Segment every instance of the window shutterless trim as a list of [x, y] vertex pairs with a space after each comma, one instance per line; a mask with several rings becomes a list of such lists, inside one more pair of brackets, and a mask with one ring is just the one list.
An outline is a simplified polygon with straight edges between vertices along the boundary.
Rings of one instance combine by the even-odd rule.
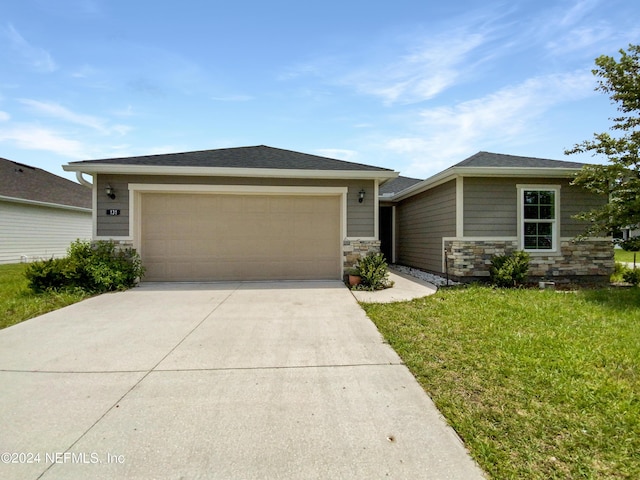
[[[517, 219], [518, 223], [517, 228], [518, 248], [533, 255], [538, 254], [543, 255], [551, 253], [558, 253], [560, 246], [559, 238], [560, 232], [560, 210], [561, 206], [560, 201], [560, 195], [561, 185], [535, 184], [516, 184], [518, 194], [517, 203]], [[525, 191], [554, 191], [554, 219], [525, 219], [524, 212], [525, 203], [524, 196]], [[537, 223], [550, 223], [552, 227], [551, 238], [552, 236], [552, 245], [550, 249], [531, 249], [525, 247], [525, 230], [524, 225], [526, 222]]]

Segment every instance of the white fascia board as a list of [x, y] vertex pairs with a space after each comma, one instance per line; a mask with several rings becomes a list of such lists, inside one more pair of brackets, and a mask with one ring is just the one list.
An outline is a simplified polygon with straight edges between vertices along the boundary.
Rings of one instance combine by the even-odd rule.
[[511, 177], [534, 178], [571, 178], [581, 169], [577, 168], [562, 168], [510, 167], [452, 167], [410, 187], [392, 196], [389, 200], [395, 201], [399, 201], [440, 185], [454, 179], [458, 176], [465, 177]]
[[131, 165], [107, 164], [68, 164], [63, 166], [64, 171], [72, 171], [90, 174], [140, 174], [144, 175], [201, 176], [248, 177], [303, 178], [332, 179], [365, 179], [385, 181], [398, 177], [399, 172], [391, 171], [345, 170], [313, 170], [291, 169], [245, 168], [221, 167], [186, 167]]
[[91, 208], [87, 208], [68, 205], [46, 202], [31, 200], [19, 198], [0, 195], [0, 200], [11, 202], [53, 208], [76, 211], [89, 213], [93, 210]]

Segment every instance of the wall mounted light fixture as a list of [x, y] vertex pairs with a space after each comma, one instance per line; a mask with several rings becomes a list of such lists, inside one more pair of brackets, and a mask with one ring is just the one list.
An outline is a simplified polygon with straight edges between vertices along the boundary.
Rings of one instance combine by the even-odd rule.
[[115, 195], [114, 190], [108, 183], [106, 187], [105, 186], [105, 191], [107, 196], [112, 199], [115, 199]]
[[358, 202], [361, 203], [363, 202], [365, 194], [365, 190], [363, 189], [362, 188], [359, 192]]

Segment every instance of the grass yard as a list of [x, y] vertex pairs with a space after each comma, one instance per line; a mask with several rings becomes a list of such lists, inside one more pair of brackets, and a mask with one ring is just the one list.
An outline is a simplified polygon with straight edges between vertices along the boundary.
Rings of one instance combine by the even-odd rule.
[[[633, 262], [634, 252], [626, 251], [619, 249], [614, 249], [615, 259], [616, 262], [624, 262], [631, 263]], [[637, 264], [640, 264], [640, 253], [636, 253], [636, 260]]]
[[27, 287], [28, 283], [24, 275], [26, 264], [10, 264], [8, 265], [0, 265], [0, 329], [4, 328], [45, 313], [77, 302], [88, 297], [82, 293], [51, 293], [35, 294]]
[[640, 479], [640, 288], [588, 290], [575, 293], [532, 290], [505, 290], [473, 286], [468, 288], [442, 290], [430, 297], [396, 304], [363, 304], [364, 309], [465, 442], [474, 457], [492, 479]]

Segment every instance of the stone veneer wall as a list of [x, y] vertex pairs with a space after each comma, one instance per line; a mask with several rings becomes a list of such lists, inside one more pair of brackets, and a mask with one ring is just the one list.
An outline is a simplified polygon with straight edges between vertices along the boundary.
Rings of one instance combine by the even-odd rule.
[[[554, 280], [573, 280], [602, 278], [607, 279], [612, 273], [615, 265], [612, 241], [605, 239], [589, 239], [581, 241], [576, 241], [569, 239], [561, 239], [561, 251], [559, 255], [531, 255], [530, 262], [529, 276]], [[445, 240], [445, 249], [448, 259], [448, 266], [449, 274], [460, 279], [471, 279], [479, 277], [488, 277], [491, 260], [494, 255], [502, 255], [511, 253], [518, 250], [518, 241], [488, 240]]]
[[343, 243], [343, 268], [345, 272], [350, 268], [354, 267], [360, 258], [367, 256], [370, 253], [380, 253], [380, 240], [374, 240], [346, 239]]

